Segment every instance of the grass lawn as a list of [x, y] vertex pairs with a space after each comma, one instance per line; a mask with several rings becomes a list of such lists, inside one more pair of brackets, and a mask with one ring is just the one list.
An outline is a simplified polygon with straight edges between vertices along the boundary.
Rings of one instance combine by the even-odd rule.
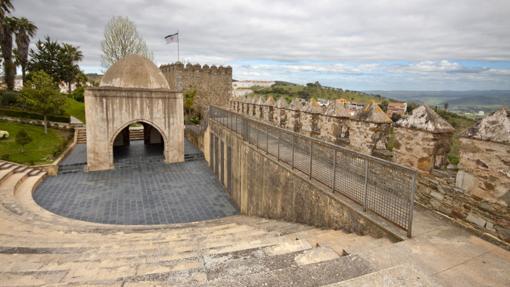
[[79, 102], [71, 98], [67, 98], [66, 103], [65, 109], [64, 109], [66, 113], [77, 118], [84, 123], [85, 123], [85, 114], [84, 103]]
[[[26, 164], [42, 164], [52, 162], [65, 148], [71, 136], [71, 132], [49, 128], [48, 129], [48, 135], [44, 134], [44, 128], [40, 126], [2, 121], [0, 121], [0, 130], [8, 131], [10, 136], [8, 139], [0, 139], [0, 158], [3, 159], [14, 162]], [[25, 150], [22, 154], [19, 146], [15, 141], [16, 133], [22, 129], [24, 129], [32, 139], [31, 143], [25, 146]]]

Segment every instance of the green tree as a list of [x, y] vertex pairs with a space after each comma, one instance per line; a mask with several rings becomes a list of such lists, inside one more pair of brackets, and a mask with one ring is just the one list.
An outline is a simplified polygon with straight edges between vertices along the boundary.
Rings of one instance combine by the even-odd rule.
[[184, 94], [184, 108], [186, 115], [190, 115], [193, 113], [193, 109], [194, 99], [196, 95], [197, 91], [194, 89], [190, 89], [192, 90], [187, 90]]
[[50, 37], [46, 37], [44, 41], [38, 40], [35, 45], [35, 50], [30, 48], [30, 57], [31, 59], [28, 64], [28, 72], [43, 71], [49, 75], [57, 82], [61, 80], [60, 59], [61, 51], [60, 53], [61, 48], [58, 42], [52, 41]]
[[72, 83], [77, 81], [78, 76], [83, 73], [79, 70], [79, 66], [76, 63], [82, 60], [83, 56], [82, 52], [78, 48], [66, 43], [61, 46], [61, 58], [62, 62], [61, 71], [62, 80], [67, 83], [68, 89], [68, 93], [72, 93]]
[[6, 16], [5, 15], [10, 13], [14, 8], [12, 2], [13, 1], [7, 0], [0, 0], [0, 19], [2, 19]]
[[66, 102], [66, 96], [60, 93], [58, 88], [52, 78], [52, 77], [47, 74], [43, 71], [38, 71], [30, 74], [29, 79], [21, 92], [21, 99], [27, 108], [35, 112], [42, 114], [44, 118], [44, 130], [47, 135], [47, 116], [51, 114], [57, 114], [61, 113]]
[[4, 72], [4, 80], [7, 86], [7, 89], [12, 91], [14, 88], [14, 84], [16, 73], [16, 66], [13, 60], [12, 52], [13, 48], [13, 33], [15, 30], [18, 19], [14, 17], [3, 17], [0, 21], [0, 26], [1, 38], [0, 40], [3, 60]]
[[38, 28], [33, 23], [26, 18], [22, 17], [17, 20], [15, 32], [16, 39], [15, 40], [17, 48], [15, 52], [16, 59], [17, 63], [21, 66], [22, 77], [23, 83], [25, 83], [26, 77], [26, 70], [28, 62], [28, 56], [29, 50], [30, 40], [35, 34]]
[[103, 66], [107, 68], [126, 56], [132, 54], [138, 54], [152, 60], [153, 56], [152, 52], [149, 49], [145, 41], [138, 32], [135, 24], [126, 17], [114, 17], [108, 22], [104, 32], [104, 39], [101, 43], [102, 51], [103, 49], [102, 62]]
[[31, 60], [28, 65], [28, 69], [30, 72], [43, 71], [52, 77], [56, 83], [64, 82], [67, 84], [69, 93], [71, 90], [72, 84], [81, 78], [82, 73], [79, 68], [77, 62], [82, 60], [83, 55], [79, 48], [66, 43], [62, 44], [51, 40], [50, 37], [46, 37], [44, 41], [39, 40], [36, 44], [35, 50], [31, 48], [30, 53]]
[[16, 143], [21, 146], [21, 151], [23, 154], [25, 145], [26, 145], [32, 142], [32, 139], [27, 132], [23, 129], [20, 129], [16, 135], [15, 140]]

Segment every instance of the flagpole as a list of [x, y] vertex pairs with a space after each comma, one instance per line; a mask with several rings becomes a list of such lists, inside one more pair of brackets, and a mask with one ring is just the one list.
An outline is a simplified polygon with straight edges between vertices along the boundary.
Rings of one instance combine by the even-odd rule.
[[178, 62], [180, 62], [180, 42], [179, 31], [178, 29], [177, 36], [177, 42], [178, 50], [177, 48], [178, 56]]

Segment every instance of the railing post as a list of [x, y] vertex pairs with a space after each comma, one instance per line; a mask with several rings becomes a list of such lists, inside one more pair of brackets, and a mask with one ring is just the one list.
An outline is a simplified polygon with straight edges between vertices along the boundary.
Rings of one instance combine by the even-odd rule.
[[279, 163], [280, 160], [280, 143], [281, 133], [282, 132], [278, 131], [278, 135], [277, 150], [277, 159]]
[[266, 125], [266, 154], [269, 154], [269, 148], [268, 150], [269, 142], [269, 125]]
[[309, 178], [311, 181], [312, 177], [312, 163], [313, 147], [313, 142], [314, 141], [310, 140], [310, 154], [309, 171]]
[[229, 124], [229, 129], [232, 130], [233, 130], [232, 119], [232, 114], [229, 110], [228, 114]]
[[333, 169], [332, 186], [332, 191], [335, 192], [336, 176], [336, 167], [337, 155], [337, 151], [333, 149], [334, 154], [333, 163]]
[[368, 159], [365, 158], [365, 175], [364, 192], [364, 200], [363, 209], [366, 213], [367, 209], [368, 203]]
[[257, 123], [255, 123], [256, 137], [256, 144], [257, 148], [260, 148], [259, 143], [259, 128]]
[[291, 162], [292, 166], [292, 169], [294, 169], [295, 153], [295, 135], [292, 135], [292, 164]]
[[413, 176], [411, 192], [409, 200], [410, 200], [409, 204], [409, 208], [407, 232], [407, 237], [410, 238], [412, 237], [412, 227], [414, 208], [414, 200], [416, 189], [416, 174], [415, 172]]

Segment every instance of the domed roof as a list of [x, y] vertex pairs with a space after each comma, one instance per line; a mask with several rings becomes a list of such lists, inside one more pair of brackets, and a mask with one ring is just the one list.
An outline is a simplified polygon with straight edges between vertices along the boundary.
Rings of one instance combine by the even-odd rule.
[[100, 85], [102, 87], [138, 88], [157, 89], [169, 89], [169, 84], [162, 73], [155, 64], [143, 56], [137, 55], [129, 55], [119, 60], [109, 68], [102, 78]]

